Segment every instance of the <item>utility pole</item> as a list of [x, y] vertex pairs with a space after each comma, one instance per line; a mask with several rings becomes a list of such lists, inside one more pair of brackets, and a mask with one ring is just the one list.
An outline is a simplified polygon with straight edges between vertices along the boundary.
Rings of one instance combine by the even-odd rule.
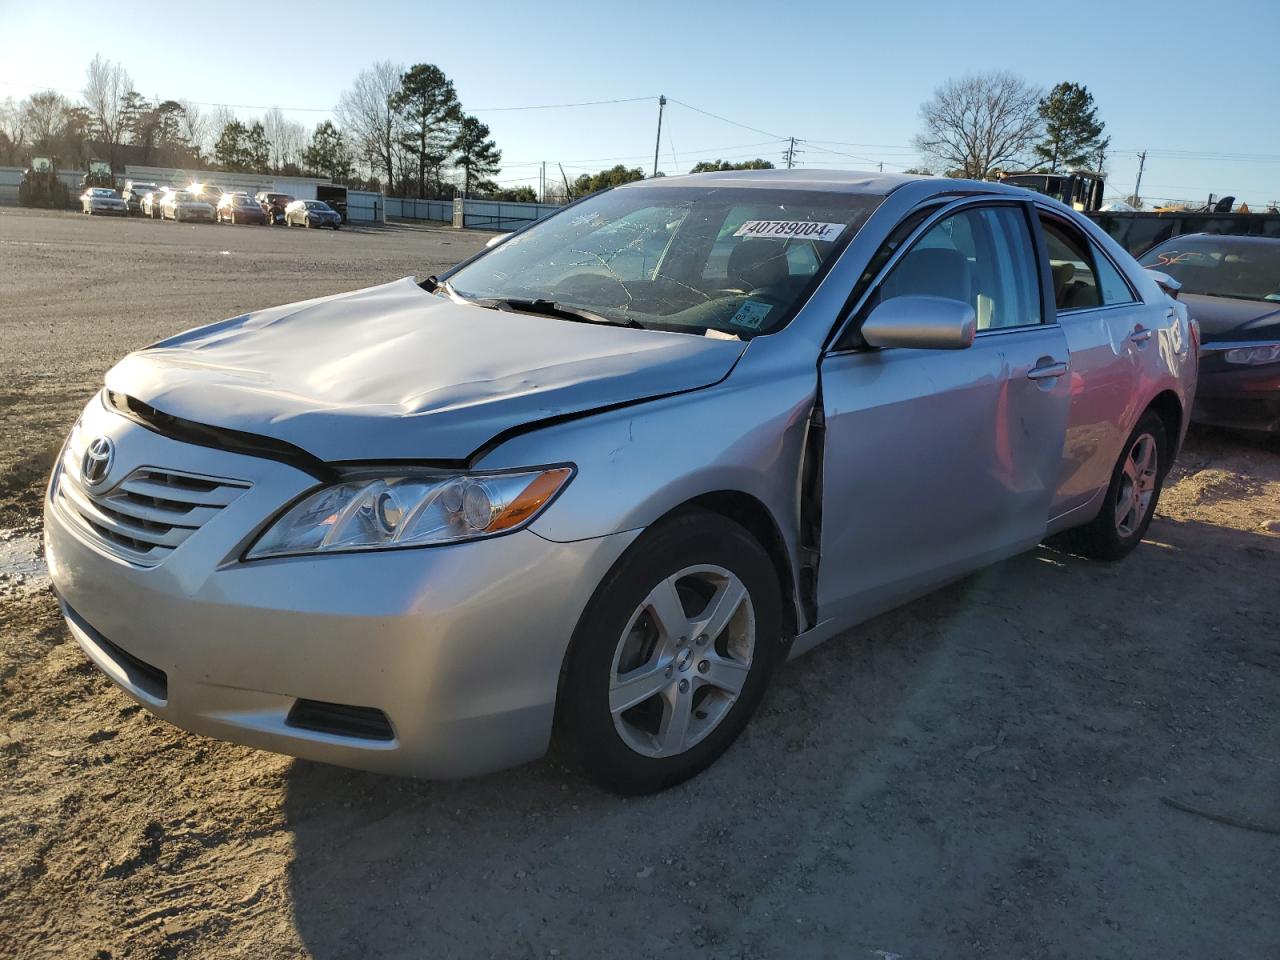
[[564, 184], [566, 192], [567, 199], [572, 200], [573, 198], [573, 193], [563, 167], [562, 163], [558, 163]]
[[792, 169], [794, 164], [797, 153], [796, 148], [796, 138], [793, 136], [789, 138], [789, 146], [784, 152], [784, 157], [787, 169]]
[[879, 162], [878, 165], [878, 172], [883, 173], [884, 162]]
[[545, 160], [541, 162], [540, 176], [539, 203], [545, 203], [546, 166]]
[[1140, 207], [1140, 187], [1145, 165], [1145, 160], [1148, 152], [1145, 150], [1139, 154], [1139, 159], [1140, 163], [1135, 184], [1134, 193], [1131, 202], [1134, 207]]
[[658, 161], [661, 136], [663, 112], [665, 106], [667, 102], [665, 95], [660, 95], [659, 100], [659, 108], [657, 128], [657, 134], [655, 144], [653, 171], [653, 176], [657, 177], [658, 169]]

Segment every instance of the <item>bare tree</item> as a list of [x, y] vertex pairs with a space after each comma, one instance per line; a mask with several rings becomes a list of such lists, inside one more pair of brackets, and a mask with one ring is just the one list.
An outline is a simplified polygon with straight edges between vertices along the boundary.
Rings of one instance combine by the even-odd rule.
[[126, 115], [124, 108], [126, 96], [132, 88], [132, 80], [122, 65], [95, 55], [86, 72], [86, 84], [82, 91], [94, 132], [107, 146], [109, 153], [109, 161], [114, 170], [116, 148], [122, 140]]
[[273, 107], [264, 114], [262, 121], [266, 137], [270, 143], [270, 162], [272, 169], [280, 171], [288, 164], [298, 164], [307, 139], [306, 131], [302, 124], [288, 119], [278, 107]]
[[0, 102], [0, 160], [10, 164], [18, 162], [24, 145], [25, 133], [22, 124], [21, 110], [10, 96]]
[[1041, 92], [1012, 73], [993, 72], [948, 80], [920, 109], [925, 131], [914, 138], [914, 145], [925, 157], [957, 175], [977, 179], [986, 178], [997, 168], [1025, 158], [1040, 134], [1042, 122], [1038, 110]]
[[22, 102], [20, 109], [20, 121], [22, 128], [36, 149], [44, 151], [49, 150], [54, 139], [60, 135], [66, 124], [66, 112], [70, 106], [69, 101], [59, 93], [53, 90], [36, 92]]
[[357, 75], [350, 89], [343, 92], [335, 111], [338, 122], [360, 155], [373, 169], [385, 172], [385, 189], [390, 194], [393, 189], [395, 169], [399, 166], [400, 150], [396, 135], [396, 114], [390, 99], [399, 89], [403, 67], [384, 60]]
[[209, 138], [209, 121], [198, 104], [187, 100], [178, 101], [182, 109], [181, 124], [181, 134], [198, 160], [202, 160], [206, 153], [206, 143]]

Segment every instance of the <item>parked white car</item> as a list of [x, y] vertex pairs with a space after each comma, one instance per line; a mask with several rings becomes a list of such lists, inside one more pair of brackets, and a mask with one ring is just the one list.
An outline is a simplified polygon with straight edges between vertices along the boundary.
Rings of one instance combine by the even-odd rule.
[[166, 195], [161, 202], [161, 219], [171, 219], [175, 221], [202, 221], [213, 222], [215, 214], [213, 206], [188, 191], [176, 191]]
[[80, 197], [83, 213], [90, 215], [98, 214], [123, 216], [127, 215], [127, 204], [114, 189], [97, 187], [90, 187]]

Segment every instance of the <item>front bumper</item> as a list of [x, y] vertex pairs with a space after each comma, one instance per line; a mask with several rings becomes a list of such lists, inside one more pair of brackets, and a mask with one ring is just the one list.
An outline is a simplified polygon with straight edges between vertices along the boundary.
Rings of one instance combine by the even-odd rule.
[[[235, 479], [251, 486], [153, 567], [132, 564], [83, 533], [54, 494], [57, 472], [45, 503], [45, 543], [51, 577], [73, 634], [87, 654], [117, 685], [157, 715], [193, 732], [305, 758], [390, 773], [446, 779], [499, 769], [539, 757], [548, 746], [561, 664], [575, 624], [597, 583], [635, 537], [634, 532], [572, 543], [551, 543], [526, 530], [495, 539], [445, 547], [238, 562], [253, 532], [316, 481], [289, 465], [176, 442], [121, 417], [94, 399], [86, 410], [75, 444], [106, 435], [115, 443], [116, 456], [103, 490], [143, 464]], [[369, 739], [340, 726], [298, 725], [299, 707], [316, 703], [380, 712], [389, 724], [389, 739]], [[80, 451], [74, 448], [65, 462], [79, 463]]]
[[1230, 365], [1208, 353], [1202, 360], [1192, 419], [1206, 425], [1272, 433], [1280, 432], [1280, 364], [1274, 363], [1255, 366], [1243, 365]]

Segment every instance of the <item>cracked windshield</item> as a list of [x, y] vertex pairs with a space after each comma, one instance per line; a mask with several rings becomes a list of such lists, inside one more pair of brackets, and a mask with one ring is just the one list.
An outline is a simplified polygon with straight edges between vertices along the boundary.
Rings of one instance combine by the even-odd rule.
[[568, 319], [709, 335], [731, 335], [746, 338], [776, 331], [786, 324], [811, 291], [823, 266], [861, 226], [880, 198], [822, 192], [744, 188], [645, 187], [611, 191], [585, 201], [529, 229], [448, 278], [448, 289], [455, 295], [493, 308], [550, 314]]

